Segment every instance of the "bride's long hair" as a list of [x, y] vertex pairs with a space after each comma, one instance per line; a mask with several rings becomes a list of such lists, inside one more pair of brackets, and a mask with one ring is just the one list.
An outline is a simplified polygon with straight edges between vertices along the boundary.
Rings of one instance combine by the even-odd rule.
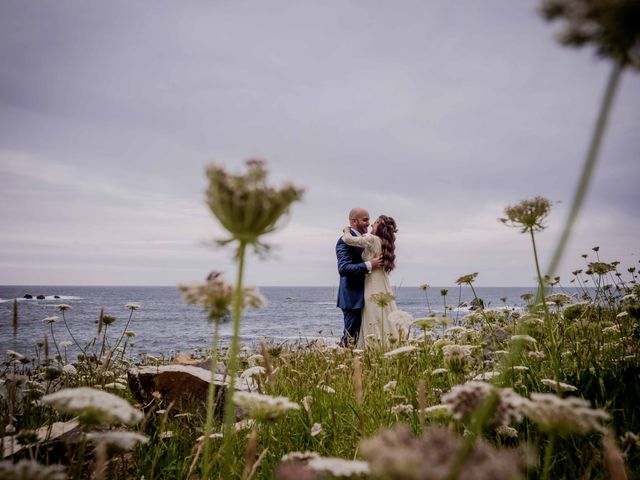
[[390, 273], [395, 267], [395, 234], [398, 231], [395, 220], [391, 217], [384, 215], [380, 215], [377, 220], [377, 225], [375, 233], [381, 240], [382, 251], [381, 252], [382, 267], [385, 272]]

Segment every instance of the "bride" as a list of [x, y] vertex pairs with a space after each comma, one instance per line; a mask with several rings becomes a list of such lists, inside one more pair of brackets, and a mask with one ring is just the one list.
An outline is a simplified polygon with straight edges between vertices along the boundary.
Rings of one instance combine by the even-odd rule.
[[390, 339], [395, 340], [399, 338], [398, 327], [389, 321], [389, 314], [397, 309], [391, 290], [388, 274], [395, 268], [395, 234], [397, 230], [395, 220], [391, 217], [382, 214], [373, 224], [371, 234], [365, 234], [361, 236], [353, 236], [348, 226], [343, 231], [343, 240], [346, 244], [363, 248], [362, 261], [370, 261], [374, 256], [379, 256], [381, 260], [381, 268], [374, 269], [365, 277], [364, 296], [365, 303], [362, 313], [361, 329], [358, 336], [357, 347], [362, 348], [372, 343], [371, 338], [375, 341], [382, 341], [385, 346]]

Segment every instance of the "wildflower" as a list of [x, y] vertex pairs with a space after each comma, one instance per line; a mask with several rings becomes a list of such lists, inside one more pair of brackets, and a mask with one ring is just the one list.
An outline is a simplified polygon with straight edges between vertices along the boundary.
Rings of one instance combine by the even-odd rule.
[[528, 353], [527, 351], [527, 356], [529, 359], [536, 360], [541, 360], [545, 358], [545, 353], [541, 351], [529, 351]]
[[601, 276], [606, 274], [615, 270], [615, 266], [614, 265], [602, 262], [593, 262], [588, 264], [589, 268], [593, 273]]
[[570, 392], [577, 391], [577, 387], [572, 385], [550, 379], [541, 379], [541, 383], [557, 391], [566, 392]]
[[0, 478], [7, 480], [65, 480], [67, 477], [64, 467], [56, 464], [46, 466], [41, 464], [34, 460], [21, 460], [14, 464], [12, 460], [0, 461]]
[[458, 285], [467, 284], [471, 285], [475, 280], [478, 275], [478, 272], [473, 272], [475, 273], [468, 274], [460, 277], [454, 282]]
[[[209, 435], [209, 439], [214, 440], [223, 438], [223, 434], [218, 432], [217, 432]], [[196, 439], [196, 443], [197, 441], [199, 443], [204, 441], [205, 440], [205, 436], [203, 435]]]
[[140, 304], [136, 303], [127, 303], [124, 307], [130, 310], [133, 311], [140, 309]]
[[7, 351], [6, 349], [6, 355], [11, 358], [16, 360], [20, 360], [26, 358], [22, 354], [13, 350], [8, 349]]
[[63, 312], [71, 308], [71, 306], [67, 304], [60, 304], [55, 306], [55, 308], [59, 311]]
[[166, 432], [161, 432], [159, 436], [162, 439], [172, 438], [174, 434], [173, 431], [164, 431]]
[[473, 325], [482, 321], [483, 317], [481, 313], [477, 312], [472, 312], [462, 317], [463, 321], [468, 324]]
[[41, 402], [52, 406], [61, 412], [77, 414], [88, 423], [104, 423], [119, 422], [130, 425], [138, 423], [143, 417], [143, 413], [134, 408], [125, 400], [118, 396], [89, 387], [64, 389], [42, 397]]
[[321, 457], [318, 453], [311, 451], [307, 451], [303, 452], [293, 451], [295, 452], [290, 452], [282, 456], [281, 462], [298, 461], [304, 461]]
[[424, 330], [431, 329], [435, 324], [435, 320], [432, 316], [428, 318], [421, 318], [417, 319], [412, 322], [412, 326], [414, 326], [420, 328]]
[[362, 349], [353, 349], [352, 352], [354, 355], [359, 355], [364, 353], [364, 350]]
[[396, 389], [397, 381], [393, 380], [395, 381], [391, 381], [384, 385], [383, 390], [385, 392], [390, 392]]
[[377, 305], [382, 308], [388, 306], [391, 302], [395, 300], [395, 296], [390, 293], [384, 292], [378, 292], [380, 293], [373, 294], [369, 296], [369, 300]]
[[511, 340], [514, 342], [521, 342], [525, 343], [536, 344], [537, 340], [529, 335], [525, 335], [519, 334], [520, 335], [515, 335], [511, 336]]
[[322, 384], [318, 386], [318, 389], [327, 393], [334, 394], [336, 393], [335, 389], [327, 385], [323, 384]]
[[310, 415], [311, 415], [311, 405], [313, 400], [312, 396], [306, 395], [308, 396], [303, 397], [302, 402], [304, 408], [306, 412]]
[[71, 341], [66, 340], [64, 341], [59, 342], [59, 346], [64, 349], [65, 349], [73, 345], [73, 342]]
[[102, 317], [102, 321], [104, 325], [110, 325], [114, 323], [117, 319], [115, 316], [107, 315], [103, 315]]
[[449, 370], [445, 368], [439, 368], [435, 369], [430, 373], [434, 376], [447, 373], [449, 372]]
[[559, 307], [560, 306], [566, 305], [570, 304], [573, 300], [570, 296], [562, 293], [555, 293], [546, 296], [545, 299], [546, 302], [554, 304]]
[[408, 414], [412, 413], [414, 409], [412, 405], [410, 404], [400, 404], [392, 407], [391, 406], [390, 412], [393, 414]]
[[443, 348], [445, 346], [453, 344], [451, 343], [453, 342], [449, 339], [445, 338], [440, 338], [434, 342], [433, 346], [437, 349]]
[[453, 344], [454, 345], [447, 345], [442, 348], [443, 352], [445, 363], [450, 369], [457, 372], [461, 371], [467, 363], [470, 357], [470, 350], [465, 346]]
[[490, 371], [488, 372], [484, 372], [479, 374], [475, 376], [472, 380], [477, 381], [487, 381], [497, 377], [500, 376], [501, 372], [497, 371]]
[[121, 390], [126, 390], [126, 386], [120, 383], [116, 382], [112, 382], [104, 385], [104, 388], [108, 389]]
[[244, 290], [244, 305], [257, 309], [263, 308], [267, 305], [267, 301], [265, 297], [255, 288], [250, 287], [246, 287]]
[[621, 334], [619, 325], [612, 325], [608, 327], [606, 327], [601, 331], [605, 334]]
[[411, 314], [405, 311], [401, 310], [396, 310], [389, 314], [388, 318], [391, 323], [397, 327], [397, 329], [403, 332], [403, 337], [406, 338], [407, 337], [413, 321], [413, 318]]
[[[361, 440], [359, 450], [361, 454], [369, 463], [372, 477], [377, 478], [412, 480], [433, 480], [447, 478], [464, 444], [464, 439], [451, 431], [438, 427], [432, 427], [420, 438], [414, 437], [406, 425], [398, 425], [392, 430], [382, 430], [373, 437]], [[519, 452], [505, 449], [497, 449], [484, 440], [478, 440], [473, 443], [456, 478], [487, 480], [510, 480], [523, 478], [522, 471], [528, 462], [523, 459]]]
[[48, 316], [43, 319], [42, 322], [46, 324], [51, 324], [56, 322], [60, 318], [57, 316]]
[[285, 184], [281, 189], [276, 189], [268, 185], [266, 181], [267, 173], [262, 160], [253, 159], [246, 161], [247, 173], [243, 175], [231, 175], [220, 166], [212, 164], [207, 167], [206, 172], [209, 181], [209, 185], [206, 191], [207, 203], [211, 211], [224, 227], [231, 235], [231, 240], [237, 240], [245, 244], [253, 245], [257, 248], [261, 246], [258, 241], [258, 237], [275, 230], [279, 219], [288, 212], [291, 204], [301, 199], [304, 190], [290, 183]]
[[507, 438], [518, 438], [518, 432], [515, 428], [505, 425], [500, 425], [496, 428], [496, 432], [499, 436]]
[[70, 375], [75, 375], [77, 374], [77, 370], [74, 365], [70, 364], [67, 364], [62, 367], [62, 371], [67, 374]]
[[316, 422], [316, 423], [313, 424], [310, 431], [311, 436], [314, 437], [321, 433], [322, 431], [322, 426], [321, 424]]
[[543, 430], [548, 431], [554, 431], [560, 434], [576, 433], [585, 434], [591, 431], [604, 432], [606, 428], [600, 423], [609, 419], [609, 414], [602, 410], [591, 408], [588, 401], [575, 397], [561, 398], [554, 394], [538, 393], [532, 393], [530, 400], [523, 405], [523, 413]]
[[307, 465], [314, 471], [318, 473], [325, 474], [335, 477], [351, 477], [364, 476], [369, 474], [369, 464], [366, 462], [354, 460], [348, 460], [332, 457], [317, 457], [310, 460]]
[[234, 395], [233, 400], [235, 404], [245, 411], [251, 418], [261, 421], [273, 421], [278, 419], [291, 410], [299, 410], [300, 406], [296, 403], [292, 402], [286, 397], [279, 396], [277, 397], [247, 392], [237, 391]]
[[106, 432], [91, 432], [87, 434], [87, 440], [95, 444], [105, 443], [122, 451], [128, 451], [133, 449], [138, 443], [143, 444], [147, 443], [149, 439], [144, 435], [138, 433], [126, 431], [110, 431]]
[[522, 419], [522, 405], [527, 401], [509, 388], [498, 389], [489, 384], [484, 382], [471, 381], [464, 384], [454, 386], [449, 393], [442, 396], [442, 403], [450, 406], [453, 417], [459, 420], [465, 418], [487, 402], [491, 396], [495, 396], [495, 407], [492, 420], [494, 424], [508, 424]]
[[423, 284], [418, 287], [423, 291], [427, 291], [430, 287], [430, 285], [428, 284]]
[[242, 372], [240, 376], [242, 378], [248, 378], [252, 377], [266, 374], [266, 370], [264, 367], [260, 366], [254, 366], [256, 367], [251, 367]]
[[407, 345], [409, 346], [403, 346], [387, 352], [384, 355], [385, 358], [391, 358], [404, 355], [405, 354], [414, 351], [418, 347], [416, 347], [412, 345]]
[[529, 371], [529, 367], [521, 365], [515, 365], [511, 367], [512, 370], [518, 372], [524, 372]]
[[250, 366], [253, 367], [258, 365], [258, 363], [264, 363], [264, 356], [260, 354], [253, 354], [247, 358], [247, 361]]
[[136, 335], [135, 331], [127, 330], [124, 332], [125, 336], [126, 336], [130, 338], [134, 338]]
[[451, 417], [451, 409], [449, 405], [440, 404], [428, 407], [423, 410], [426, 416], [430, 418], [437, 419], [443, 419]]
[[454, 326], [445, 330], [445, 335], [455, 336], [458, 335], [465, 333], [469, 330], [465, 328], [460, 326]]
[[529, 231], [533, 232], [537, 231], [541, 231], [545, 228], [543, 222], [550, 212], [551, 204], [549, 200], [539, 196], [529, 200], [523, 200], [514, 206], [509, 206], [504, 209], [504, 213], [506, 217], [498, 219], [506, 225], [521, 228], [522, 233]]

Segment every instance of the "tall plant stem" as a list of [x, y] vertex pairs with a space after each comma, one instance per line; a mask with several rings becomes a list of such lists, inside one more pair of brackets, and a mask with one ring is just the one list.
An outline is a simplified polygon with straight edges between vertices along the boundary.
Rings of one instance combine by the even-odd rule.
[[54, 334], [53, 327], [53, 323], [54, 322], [50, 323], [50, 327], [52, 339], [61, 362], [63, 359], [56, 340]]
[[130, 314], [127, 322], [124, 328], [120, 337], [117, 342], [113, 348], [114, 352], [117, 349], [125, 335], [128, 328], [132, 319], [134, 309], [130, 309]]
[[81, 351], [86, 358], [86, 350], [81, 347], [79, 343], [74, 336], [66, 320], [66, 319], [64, 311], [63, 309], [61, 312], [63, 320], [64, 323], [66, 328], [72, 339], [76, 345]]
[[202, 479], [209, 479], [210, 459], [212, 446], [210, 436], [213, 429], [213, 423], [215, 408], [215, 379], [217, 367], [217, 358], [219, 331], [219, 319], [216, 319], [214, 329], [211, 352], [211, 382], [208, 390], [207, 405], [207, 414], [204, 433], [205, 433], [204, 455], [202, 459]]
[[232, 478], [231, 463], [233, 460], [233, 442], [234, 430], [233, 426], [235, 417], [233, 398], [235, 387], [235, 379], [238, 367], [237, 357], [239, 348], [240, 319], [243, 307], [243, 279], [246, 247], [247, 245], [245, 241], [241, 240], [238, 247], [237, 257], [238, 259], [238, 271], [236, 285], [234, 293], [233, 316], [233, 334], [230, 347], [228, 371], [229, 376], [225, 402], [224, 419], [224, 427], [222, 478]]
[[591, 141], [583, 167], [581, 175], [573, 197], [571, 207], [560, 238], [555, 250], [549, 267], [547, 271], [549, 276], [552, 278], [556, 271], [570, 237], [571, 232], [589, 187], [589, 185], [602, 143], [611, 108], [613, 104], [614, 97], [617, 90], [624, 65], [616, 61], [610, 74], [592, 136]]

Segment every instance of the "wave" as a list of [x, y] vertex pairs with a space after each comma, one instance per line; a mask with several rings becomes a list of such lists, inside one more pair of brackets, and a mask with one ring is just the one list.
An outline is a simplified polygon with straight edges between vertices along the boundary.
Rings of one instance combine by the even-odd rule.
[[[20, 297], [15, 299], [19, 302], [35, 302], [52, 301], [71, 300], [75, 300], [82, 299], [82, 297], [65, 295], [45, 295], [45, 299], [38, 299], [35, 297], [39, 294], [35, 294], [31, 299]], [[14, 298], [4, 299], [0, 298], [0, 303], [13, 302]]]

